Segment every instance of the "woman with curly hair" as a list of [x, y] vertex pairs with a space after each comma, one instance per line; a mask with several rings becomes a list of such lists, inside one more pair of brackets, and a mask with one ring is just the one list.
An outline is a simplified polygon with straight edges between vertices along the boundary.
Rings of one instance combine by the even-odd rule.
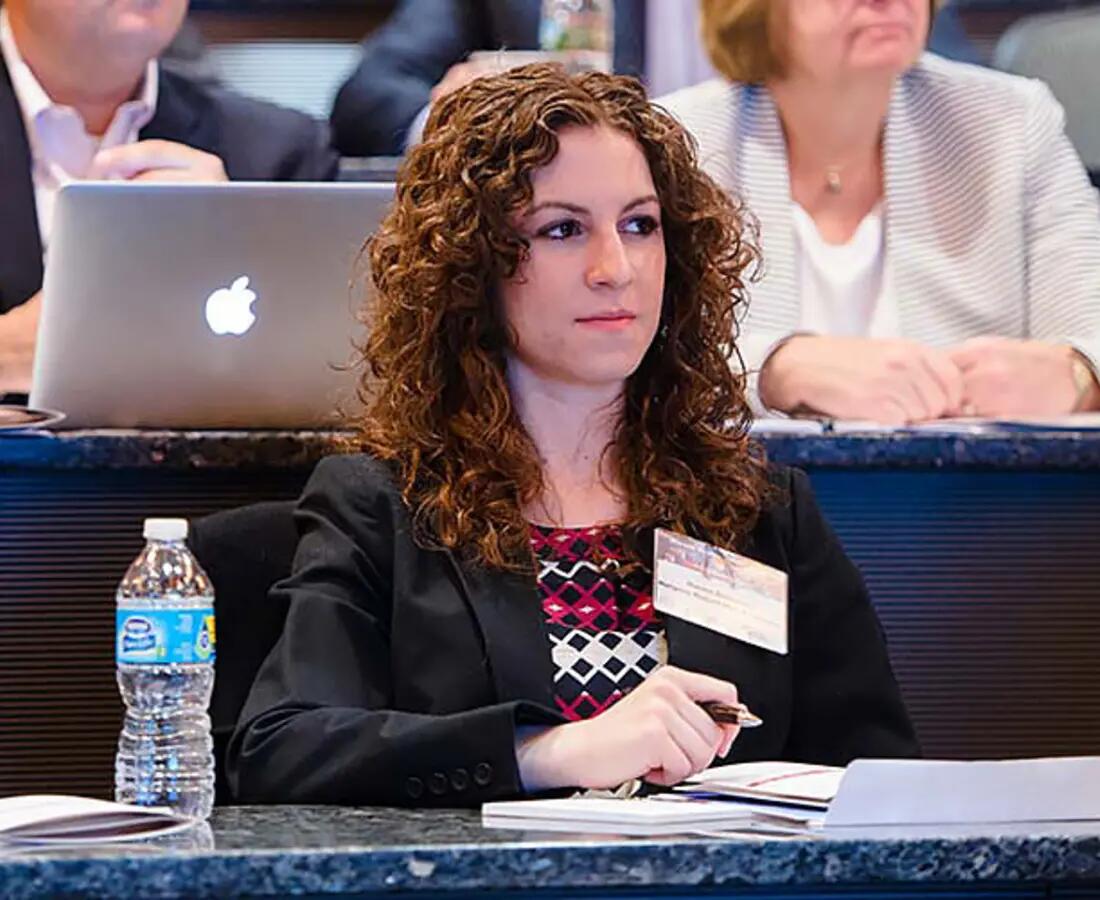
[[[745, 388], [730, 369], [736, 315], [755, 255], [733, 203], [697, 166], [691, 141], [676, 121], [648, 103], [637, 81], [599, 74], [574, 76], [544, 64], [477, 81], [440, 103], [399, 175], [395, 206], [369, 245], [373, 283], [358, 452], [324, 460], [298, 503], [300, 541], [292, 575], [273, 590], [290, 604], [285, 631], [258, 676], [229, 749], [227, 770], [242, 801], [462, 805], [563, 787], [610, 787], [633, 778], [672, 784], [722, 758], [844, 762], [858, 755], [913, 755], [917, 747], [866, 591], [816, 507], [804, 474], [767, 468], [749, 438]], [[653, 610], [650, 559], [657, 526], [731, 549], [789, 574], [789, 653], [781, 655]], [[764, 719], [752, 732], [714, 723], [699, 703], [741, 701]]]

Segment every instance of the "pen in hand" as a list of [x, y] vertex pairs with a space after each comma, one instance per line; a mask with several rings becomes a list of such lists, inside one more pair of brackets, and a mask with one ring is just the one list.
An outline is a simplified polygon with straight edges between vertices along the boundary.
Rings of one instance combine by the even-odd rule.
[[[718, 724], [736, 724], [743, 728], [754, 728], [763, 724], [763, 720], [743, 704], [728, 704], [716, 701], [702, 701], [697, 704]], [[578, 792], [574, 796], [597, 797], [609, 797], [619, 799], [629, 799], [638, 796], [643, 790], [645, 783], [641, 778], [633, 778], [614, 788], [603, 790], [591, 789]]]
[[700, 707], [718, 724], [736, 724], [743, 728], [754, 728], [763, 724], [763, 720], [752, 712], [743, 704], [728, 704], [715, 701], [704, 701], [699, 703]]

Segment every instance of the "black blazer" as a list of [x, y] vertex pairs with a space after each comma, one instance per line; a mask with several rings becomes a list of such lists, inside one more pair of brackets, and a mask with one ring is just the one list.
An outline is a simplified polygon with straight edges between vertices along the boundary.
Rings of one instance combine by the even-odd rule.
[[[387, 22], [365, 40], [361, 62], [337, 94], [331, 118], [335, 145], [343, 155], [402, 155], [409, 126], [428, 102], [431, 88], [442, 79], [448, 68], [476, 50], [537, 49], [542, 0], [403, 0]], [[641, 75], [644, 38], [644, 0], [614, 0], [614, 69], [623, 74]]]
[[[291, 576], [273, 588], [273, 600], [290, 602], [284, 632], [259, 672], [228, 748], [227, 771], [235, 797], [245, 803], [266, 802], [458, 806], [517, 796], [522, 791], [514, 751], [516, 725], [561, 723], [553, 704], [551, 652], [534, 583], [528, 577], [472, 568], [448, 552], [422, 550], [412, 541], [406, 508], [385, 465], [365, 455], [323, 459], [307, 485], [296, 510], [300, 539]], [[732, 681], [765, 724], [737, 737], [729, 761], [780, 759], [842, 764], [858, 756], [911, 756], [920, 752], [889, 663], [881, 630], [860, 575], [821, 516], [804, 473], [781, 468], [775, 476], [790, 501], [764, 513], [743, 552], [790, 573], [790, 653], [783, 657], [668, 616], [665, 621], [671, 663]]]
[[[221, 157], [230, 180], [333, 180], [336, 176], [339, 158], [329, 145], [327, 127], [303, 114], [243, 97], [210, 85], [201, 85], [161, 66], [158, 83], [158, 101], [154, 117], [140, 133], [140, 139], [158, 138], [182, 143]], [[0, 194], [4, 214], [0, 218], [0, 314], [30, 299], [42, 286], [42, 251], [36, 211], [29, 144], [18, 102], [6, 67], [0, 57]]]

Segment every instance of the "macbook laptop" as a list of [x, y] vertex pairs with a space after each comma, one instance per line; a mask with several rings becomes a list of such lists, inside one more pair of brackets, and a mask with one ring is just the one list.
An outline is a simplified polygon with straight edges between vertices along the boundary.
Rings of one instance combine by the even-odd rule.
[[360, 250], [392, 201], [392, 184], [246, 183], [202, 185], [119, 183], [78, 183], [65, 187], [58, 196], [45, 276], [30, 405], [66, 414], [60, 427], [132, 427], [189, 429], [325, 427], [339, 422], [335, 412], [354, 408], [356, 373], [348, 367], [364, 331], [357, 317], [368, 285], [366, 256]]

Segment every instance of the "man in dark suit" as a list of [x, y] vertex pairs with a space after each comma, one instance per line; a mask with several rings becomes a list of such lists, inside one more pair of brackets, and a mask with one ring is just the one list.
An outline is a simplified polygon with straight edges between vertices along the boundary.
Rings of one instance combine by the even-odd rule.
[[[472, 51], [500, 49], [527, 50], [538, 49], [541, 0], [401, 0], [390, 19], [365, 41], [360, 64], [341, 89], [335, 101], [331, 119], [335, 145], [343, 155], [397, 155], [404, 152], [411, 126], [432, 100], [459, 87], [480, 73], [465, 60]], [[639, 76], [642, 70], [644, 35], [644, 0], [614, 0], [614, 71]]]
[[5, 213], [0, 221], [0, 393], [28, 391], [39, 310], [44, 253], [48, 251], [54, 199], [63, 184], [80, 179], [133, 179], [181, 181], [254, 180], [329, 180], [335, 177], [338, 159], [328, 142], [327, 129], [306, 116], [235, 95], [158, 66], [156, 60], [178, 30], [187, 10], [187, 0], [90, 4], [68, 0], [8, 0], [0, 11], [0, 192]]

